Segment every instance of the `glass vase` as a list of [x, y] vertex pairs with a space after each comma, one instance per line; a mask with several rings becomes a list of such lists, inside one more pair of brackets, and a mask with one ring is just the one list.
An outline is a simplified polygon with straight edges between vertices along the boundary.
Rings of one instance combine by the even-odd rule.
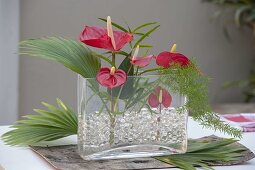
[[78, 82], [78, 151], [81, 157], [86, 160], [98, 160], [159, 156], [182, 153], [185, 153], [187, 148], [187, 121], [188, 113], [184, 106], [186, 102], [186, 97], [182, 96], [174, 91], [175, 85], [170, 76], [149, 75], [147, 76], [138, 76], [128, 77], [124, 85], [111, 89], [101, 86], [95, 78], [84, 78], [79, 75]]

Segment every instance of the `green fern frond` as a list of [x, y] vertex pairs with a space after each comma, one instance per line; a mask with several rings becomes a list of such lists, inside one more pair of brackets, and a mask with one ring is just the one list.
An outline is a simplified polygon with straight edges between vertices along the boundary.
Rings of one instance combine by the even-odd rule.
[[71, 40], [59, 37], [46, 37], [48, 38], [43, 38], [26, 40], [20, 43], [20, 54], [28, 55], [41, 58], [55, 61], [60, 63], [71, 70], [87, 78], [91, 78], [95, 77], [97, 72], [100, 68], [101, 64], [100, 62], [99, 55], [92, 51], [81, 43]]
[[65, 137], [71, 135], [77, 134], [77, 117], [75, 112], [67, 106], [59, 99], [57, 99], [58, 108], [47, 103], [41, 103], [48, 109], [46, 110], [35, 109], [34, 111], [38, 113], [37, 115], [28, 115], [23, 117], [27, 119], [17, 121], [11, 128], [15, 128], [14, 129], [2, 135], [2, 138], [5, 143], [9, 145], [32, 145], [42, 141], [49, 141], [54, 140]]

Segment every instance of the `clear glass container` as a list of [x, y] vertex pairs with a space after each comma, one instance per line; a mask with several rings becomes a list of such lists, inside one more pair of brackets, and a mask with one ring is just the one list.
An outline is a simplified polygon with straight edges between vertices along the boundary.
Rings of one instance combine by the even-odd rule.
[[188, 113], [184, 106], [186, 102], [186, 97], [180, 95], [173, 92], [168, 84], [174, 81], [169, 81], [169, 76], [150, 75], [148, 76], [137, 76], [129, 77], [126, 83], [119, 87], [109, 89], [100, 85], [95, 78], [84, 78], [79, 75], [78, 82], [78, 150], [81, 157], [86, 160], [98, 160], [159, 156], [182, 153], [185, 153], [187, 149], [187, 121]]

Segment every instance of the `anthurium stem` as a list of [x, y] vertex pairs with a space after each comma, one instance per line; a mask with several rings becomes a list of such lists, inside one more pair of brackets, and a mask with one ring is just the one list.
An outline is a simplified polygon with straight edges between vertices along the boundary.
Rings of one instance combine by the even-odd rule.
[[102, 59], [107, 62], [111, 65], [114, 65], [111, 60], [104, 56], [96, 53], [93, 53], [95, 56], [101, 59]]
[[[162, 107], [160, 103], [159, 106], [159, 115], [157, 119], [158, 127], [161, 126], [159, 125], [161, 120], [160, 119]], [[157, 131], [157, 135], [156, 139], [159, 140], [160, 138], [160, 132], [158, 128]]]
[[113, 97], [112, 90], [111, 88], [111, 112], [109, 113], [110, 119], [110, 129], [109, 142], [111, 146], [114, 142], [114, 137], [115, 121], [115, 113], [114, 115], [115, 109], [115, 101]]
[[[118, 102], [118, 100], [122, 92], [124, 85], [125, 84], [121, 85], [118, 95], [116, 98], [114, 108], [114, 110], [116, 110]], [[127, 76], [128, 75], [132, 67], [132, 65], [131, 65], [128, 70], [127, 72]]]
[[149, 69], [142, 72], [139, 74], [141, 75], [145, 73], [151, 72], [160, 71], [164, 69], [165, 68], [151, 68], [153, 69]]
[[139, 67], [137, 67], [136, 70], [135, 74], [137, 77], [138, 73]]
[[115, 66], [116, 56], [116, 55], [113, 51], [112, 54], [112, 60], [113, 66]]
[[115, 115], [111, 113], [109, 116], [110, 116], [110, 131], [109, 142], [111, 146], [113, 145], [114, 141], [114, 133], [115, 129], [114, 131], [115, 127]]

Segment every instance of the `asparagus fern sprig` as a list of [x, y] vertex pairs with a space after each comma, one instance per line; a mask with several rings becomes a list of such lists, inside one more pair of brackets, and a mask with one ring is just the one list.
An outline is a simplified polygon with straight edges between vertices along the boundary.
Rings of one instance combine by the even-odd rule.
[[221, 121], [218, 115], [212, 111], [212, 109], [209, 104], [208, 97], [208, 84], [209, 78], [201, 73], [197, 70], [198, 66], [196, 64], [195, 60], [191, 60], [193, 64], [184, 68], [179, 65], [178, 64], [166, 69], [158, 70], [162, 73], [167, 75], [167, 78], [163, 79], [165, 84], [169, 87], [169, 89], [173, 91], [182, 95], [187, 96], [188, 100], [185, 106], [190, 112], [190, 114], [194, 120], [199, 122], [203, 126], [226, 133], [237, 138], [241, 138], [241, 131]]

